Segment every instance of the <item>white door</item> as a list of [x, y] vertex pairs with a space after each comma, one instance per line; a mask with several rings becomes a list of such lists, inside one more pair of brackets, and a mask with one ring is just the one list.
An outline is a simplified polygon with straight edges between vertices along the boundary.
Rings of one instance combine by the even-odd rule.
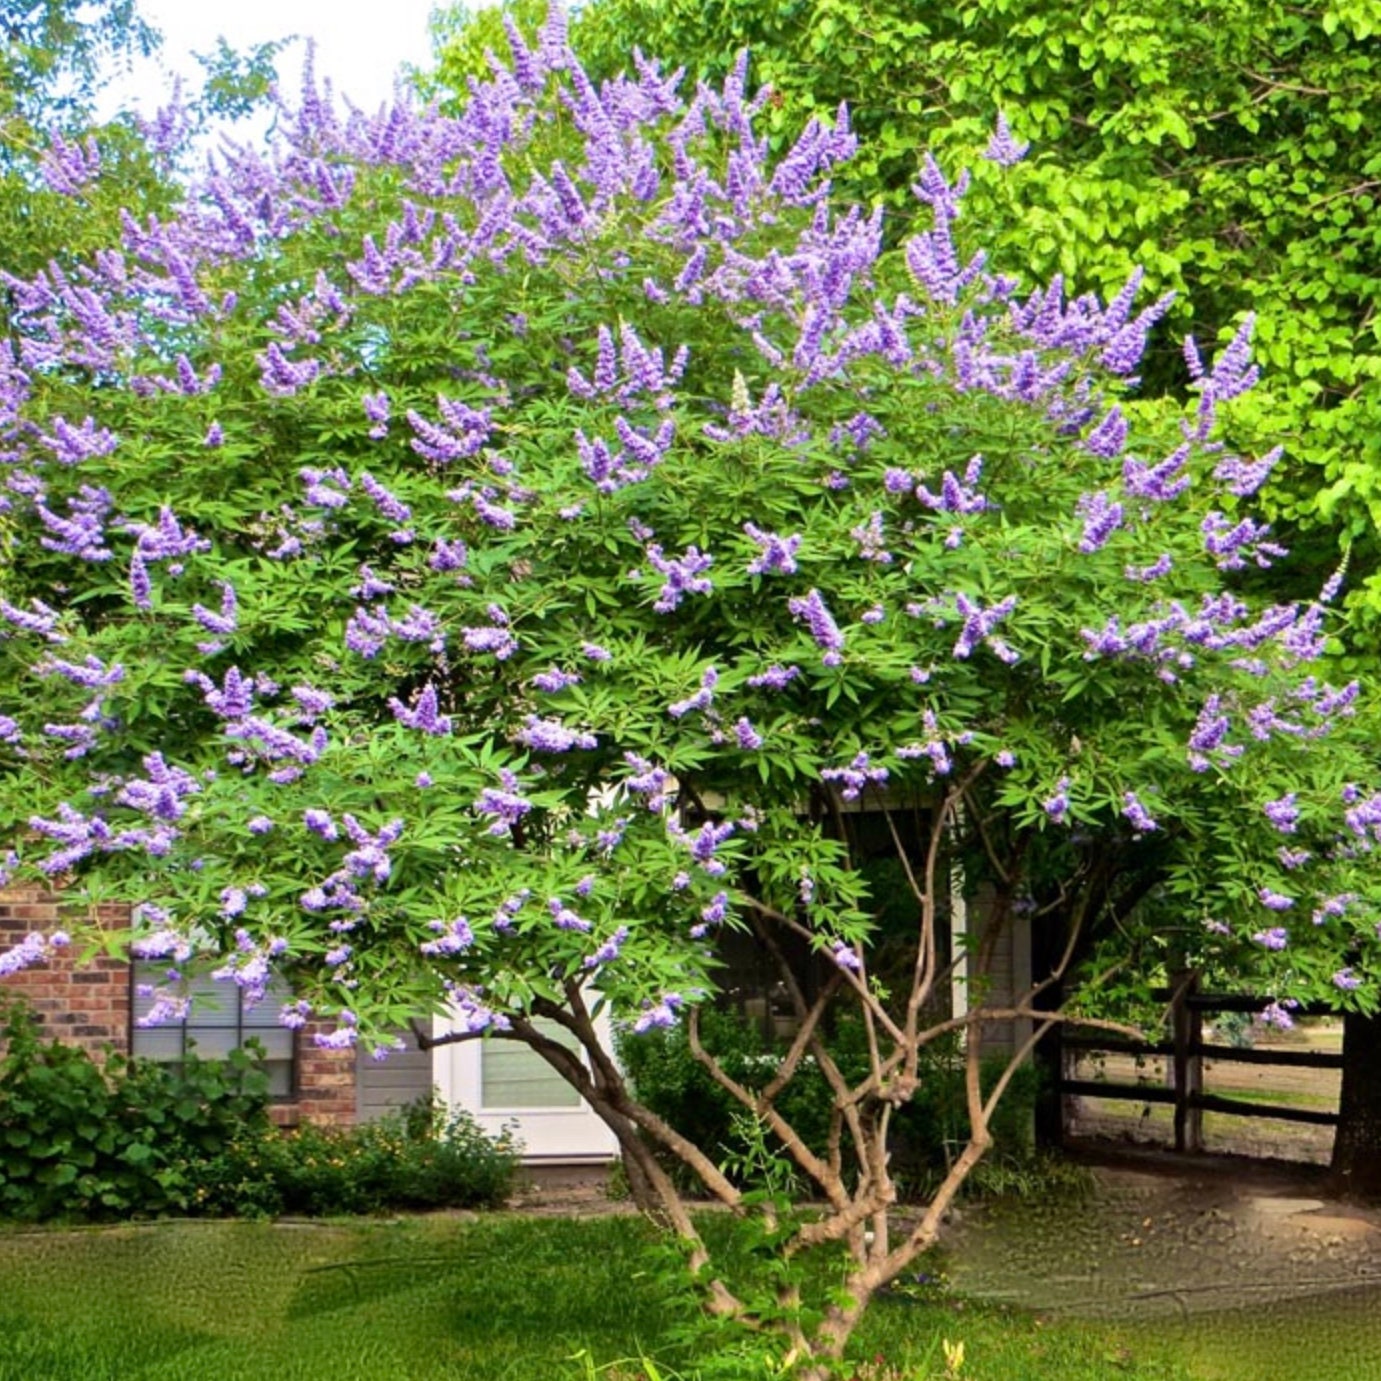
[[[470, 1111], [483, 1130], [493, 1135], [510, 1125], [523, 1145], [524, 1161], [605, 1161], [618, 1156], [617, 1141], [606, 1125], [556, 1072], [529, 1047], [512, 1039], [480, 1039], [435, 1047], [434, 1079], [447, 1102]], [[537, 1021], [541, 1033], [573, 1045], [571, 1038], [553, 1023]], [[612, 1049], [607, 1021], [602, 1016], [594, 1022], [606, 1049]], [[445, 1019], [437, 1018], [437, 1033], [446, 1031]]]

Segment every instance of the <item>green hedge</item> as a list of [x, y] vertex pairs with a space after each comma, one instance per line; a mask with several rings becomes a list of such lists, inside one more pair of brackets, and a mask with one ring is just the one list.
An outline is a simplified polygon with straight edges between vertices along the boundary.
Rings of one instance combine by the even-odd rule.
[[449, 1113], [430, 1100], [397, 1116], [349, 1130], [306, 1127], [284, 1131], [269, 1122], [267, 1081], [250, 1052], [236, 1051], [226, 1060], [187, 1059], [175, 1066], [108, 1053], [100, 1065], [84, 1050], [42, 1038], [38, 1020], [23, 1003], [0, 999], [0, 1218], [28, 1221], [109, 1219], [166, 1214], [229, 1215], [322, 1214], [500, 1204], [509, 1192], [517, 1165], [516, 1147], [506, 1138], [488, 1138], [465, 1113]]
[[305, 1126], [265, 1137], [252, 1135], [235, 1139], [219, 1154], [198, 1166], [192, 1197], [195, 1210], [212, 1214], [321, 1216], [333, 1214], [501, 1205], [509, 1194], [518, 1162], [515, 1145], [507, 1138], [489, 1138], [464, 1111], [449, 1111], [436, 1101], [415, 1105], [404, 1113], [349, 1129]]
[[102, 1066], [82, 1049], [42, 1039], [37, 1017], [21, 1001], [0, 1002], [0, 1038], [5, 1044], [0, 1081], [0, 1217], [28, 1220], [101, 1218], [186, 1211], [192, 1202], [189, 1168], [205, 1161], [235, 1136], [272, 1134], [267, 1115], [267, 1082], [247, 1053], [236, 1051], [226, 1061], [189, 1060], [177, 1067], [108, 1054]]

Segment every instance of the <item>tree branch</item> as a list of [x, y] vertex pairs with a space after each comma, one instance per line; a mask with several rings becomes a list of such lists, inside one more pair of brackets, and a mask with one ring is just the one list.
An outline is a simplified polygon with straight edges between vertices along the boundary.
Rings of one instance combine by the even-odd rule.
[[[891, 1018], [857, 974], [841, 968], [840, 972], [845, 982], [859, 998], [862, 1003], [869, 1005], [891, 1038], [901, 1040], [903, 1031]], [[776, 922], [804, 939], [814, 948], [817, 936], [811, 930], [798, 921], [757, 898], [743, 893], [741, 897], [744, 904], [761, 915]]]
[[755, 1094], [730, 1076], [715, 1057], [706, 1052], [700, 1037], [698, 1007], [692, 1007], [687, 1023], [688, 1039], [691, 1053], [716, 1082], [756, 1116], [765, 1121], [797, 1163], [817, 1184], [832, 1204], [840, 1209], [848, 1203], [847, 1195], [838, 1176], [804, 1142], [797, 1131], [767, 1099]]

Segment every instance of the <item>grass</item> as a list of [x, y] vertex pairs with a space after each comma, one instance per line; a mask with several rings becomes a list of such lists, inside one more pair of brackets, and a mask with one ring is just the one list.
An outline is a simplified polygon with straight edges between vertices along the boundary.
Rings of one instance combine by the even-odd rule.
[[[558, 1376], [564, 1359], [581, 1346], [608, 1357], [657, 1332], [655, 1305], [621, 1286], [642, 1269], [639, 1235], [629, 1224], [594, 1232], [573, 1222], [520, 1220], [504, 1216], [472, 1222], [445, 1218], [290, 1227], [251, 1223], [178, 1223], [77, 1234], [49, 1233], [0, 1239], [0, 1343], [0, 1379], [12, 1381], [180, 1381], [212, 1375], [223, 1381], [417, 1381]], [[612, 1289], [625, 1297], [618, 1310], [608, 1308]]]
[[[1320, 1090], [1278, 1087], [1220, 1076], [1205, 1080], [1204, 1093], [1235, 1098], [1247, 1103], [1337, 1110], [1338, 1088]], [[1152, 1106], [1169, 1114], [1173, 1111], [1172, 1105], [1158, 1101], [1150, 1104], [1131, 1096], [1082, 1094], [1082, 1097], [1098, 1098], [1100, 1102], [1129, 1104], [1137, 1107]], [[1148, 1088], [1159, 1090], [1167, 1088], [1164, 1080], [1144, 1076], [1141, 1082]]]
[[[667, 1319], [666, 1300], [645, 1259], [649, 1228], [628, 1217], [575, 1221], [496, 1214], [304, 1225], [200, 1222], [0, 1235], [0, 1381], [355, 1381], [559, 1381], [597, 1374], [609, 1381], [642, 1381], [643, 1368], [625, 1360], [644, 1352], [657, 1357], [661, 1375], [694, 1378], [694, 1360], [657, 1346]], [[1218, 1381], [1272, 1381], [1261, 1356], [1240, 1371], [1203, 1370], [1169, 1354], [1161, 1340], [1074, 1321], [1042, 1321], [1024, 1313], [942, 1297], [901, 1297], [879, 1300], [858, 1337], [859, 1381], [910, 1381], [945, 1375], [938, 1342], [964, 1341], [966, 1381]], [[1313, 1366], [1291, 1374], [1327, 1377], [1315, 1364], [1332, 1323], [1317, 1321]]]

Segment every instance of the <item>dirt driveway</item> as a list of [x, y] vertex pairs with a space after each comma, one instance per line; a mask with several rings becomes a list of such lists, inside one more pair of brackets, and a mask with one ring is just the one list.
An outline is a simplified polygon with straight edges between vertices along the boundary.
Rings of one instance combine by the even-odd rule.
[[1119, 1319], [1193, 1315], [1367, 1288], [1376, 1289], [1377, 1356], [1381, 1357], [1381, 1210], [1360, 1208], [1324, 1198], [1317, 1174], [1276, 1169], [1227, 1159], [1188, 1170], [1145, 1162], [1094, 1167], [1097, 1191], [1085, 1199], [1033, 1204], [1000, 1202], [961, 1208], [946, 1236], [955, 1288], [969, 1295], [1010, 1301], [1033, 1309]]

